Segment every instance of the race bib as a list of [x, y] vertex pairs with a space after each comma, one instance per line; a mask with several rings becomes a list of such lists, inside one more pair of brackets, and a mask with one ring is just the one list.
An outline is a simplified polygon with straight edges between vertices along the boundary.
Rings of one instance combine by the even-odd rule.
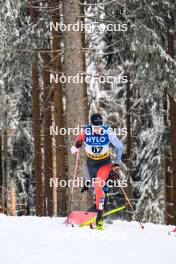
[[108, 127], [106, 126], [102, 126], [102, 131], [100, 134], [96, 134], [92, 132], [92, 128], [91, 126], [87, 126], [85, 130], [85, 138], [84, 142], [85, 146], [85, 149], [87, 156], [91, 158], [96, 160], [103, 159], [109, 156], [109, 144], [110, 144], [108, 135], [107, 130]]

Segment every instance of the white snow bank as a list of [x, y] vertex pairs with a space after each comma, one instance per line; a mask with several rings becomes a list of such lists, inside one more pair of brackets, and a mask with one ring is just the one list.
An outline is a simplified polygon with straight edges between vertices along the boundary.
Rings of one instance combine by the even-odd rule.
[[85, 264], [92, 263], [103, 264], [107, 263], [132, 264], [176, 264], [176, 238], [168, 235], [168, 231], [172, 229], [171, 227], [151, 224], [146, 224], [143, 231], [137, 222], [130, 222], [114, 221], [113, 225], [107, 225], [104, 231], [91, 230], [89, 227], [83, 228], [67, 226], [63, 224], [64, 218], [14, 217], [8, 217], [0, 214], [0, 264], [53, 264], [57, 263], [72, 264]]

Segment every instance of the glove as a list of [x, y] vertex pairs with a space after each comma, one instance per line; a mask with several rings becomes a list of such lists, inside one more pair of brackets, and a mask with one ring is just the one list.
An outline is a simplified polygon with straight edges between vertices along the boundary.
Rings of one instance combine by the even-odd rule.
[[82, 146], [82, 140], [78, 140], [77, 142], [76, 140], [75, 147], [77, 148], [81, 148]]
[[71, 152], [72, 154], [76, 154], [79, 150], [77, 147], [73, 146], [71, 148]]
[[114, 180], [119, 180], [120, 173], [119, 172], [119, 164], [113, 164], [111, 168], [110, 175], [110, 177]]

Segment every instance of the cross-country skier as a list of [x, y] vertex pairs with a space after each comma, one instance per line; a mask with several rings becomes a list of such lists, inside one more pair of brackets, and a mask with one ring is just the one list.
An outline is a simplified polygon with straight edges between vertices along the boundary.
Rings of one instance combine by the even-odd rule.
[[[123, 145], [116, 135], [109, 126], [103, 123], [103, 119], [100, 113], [96, 113], [91, 116], [91, 123], [87, 125], [83, 126], [83, 128], [81, 132], [76, 138], [74, 146], [72, 146], [71, 151], [73, 155], [78, 152], [80, 148], [84, 145], [85, 151], [87, 158], [86, 163], [90, 177], [93, 181], [93, 187], [95, 191], [96, 197], [96, 207], [97, 211], [96, 224], [96, 229], [103, 229], [103, 215], [105, 196], [103, 189], [109, 176], [111, 168], [114, 172], [114, 175], [118, 175], [119, 171], [119, 166], [121, 162], [121, 158], [123, 149]], [[115, 147], [116, 159], [114, 164], [112, 165], [110, 153], [110, 143]], [[87, 188], [85, 185], [85, 189]]]

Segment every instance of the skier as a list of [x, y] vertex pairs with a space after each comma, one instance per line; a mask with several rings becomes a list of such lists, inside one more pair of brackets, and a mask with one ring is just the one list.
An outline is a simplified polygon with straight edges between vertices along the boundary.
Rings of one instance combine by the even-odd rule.
[[[96, 229], [103, 230], [103, 214], [105, 198], [105, 194], [103, 188], [106, 184], [106, 180], [108, 179], [110, 171], [113, 170], [114, 180], [116, 180], [119, 173], [119, 166], [121, 162], [121, 158], [123, 149], [123, 145], [116, 135], [112, 130], [107, 124], [103, 124], [103, 119], [101, 114], [97, 113], [91, 116], [90, 120], [91, 120], [90, 124], [83, 126], [81, 133], [76, 137], [75, 143], [71, 149], [71, 153], [74, 154], [78, 152], [80, 148], [84, 145], [85, 151], [87, 158], [86, 163], [89, 174], [92, 181], [93, 187], [95, 191], [96, 197], [96, 208], [97, 212], [96, 223]], [[112, 165], [110, 153], [110, 143], [115, 147], [116, 159], [114, 164]], [[85, 185], [82, 191], [87, 190], [87, 186]]]

